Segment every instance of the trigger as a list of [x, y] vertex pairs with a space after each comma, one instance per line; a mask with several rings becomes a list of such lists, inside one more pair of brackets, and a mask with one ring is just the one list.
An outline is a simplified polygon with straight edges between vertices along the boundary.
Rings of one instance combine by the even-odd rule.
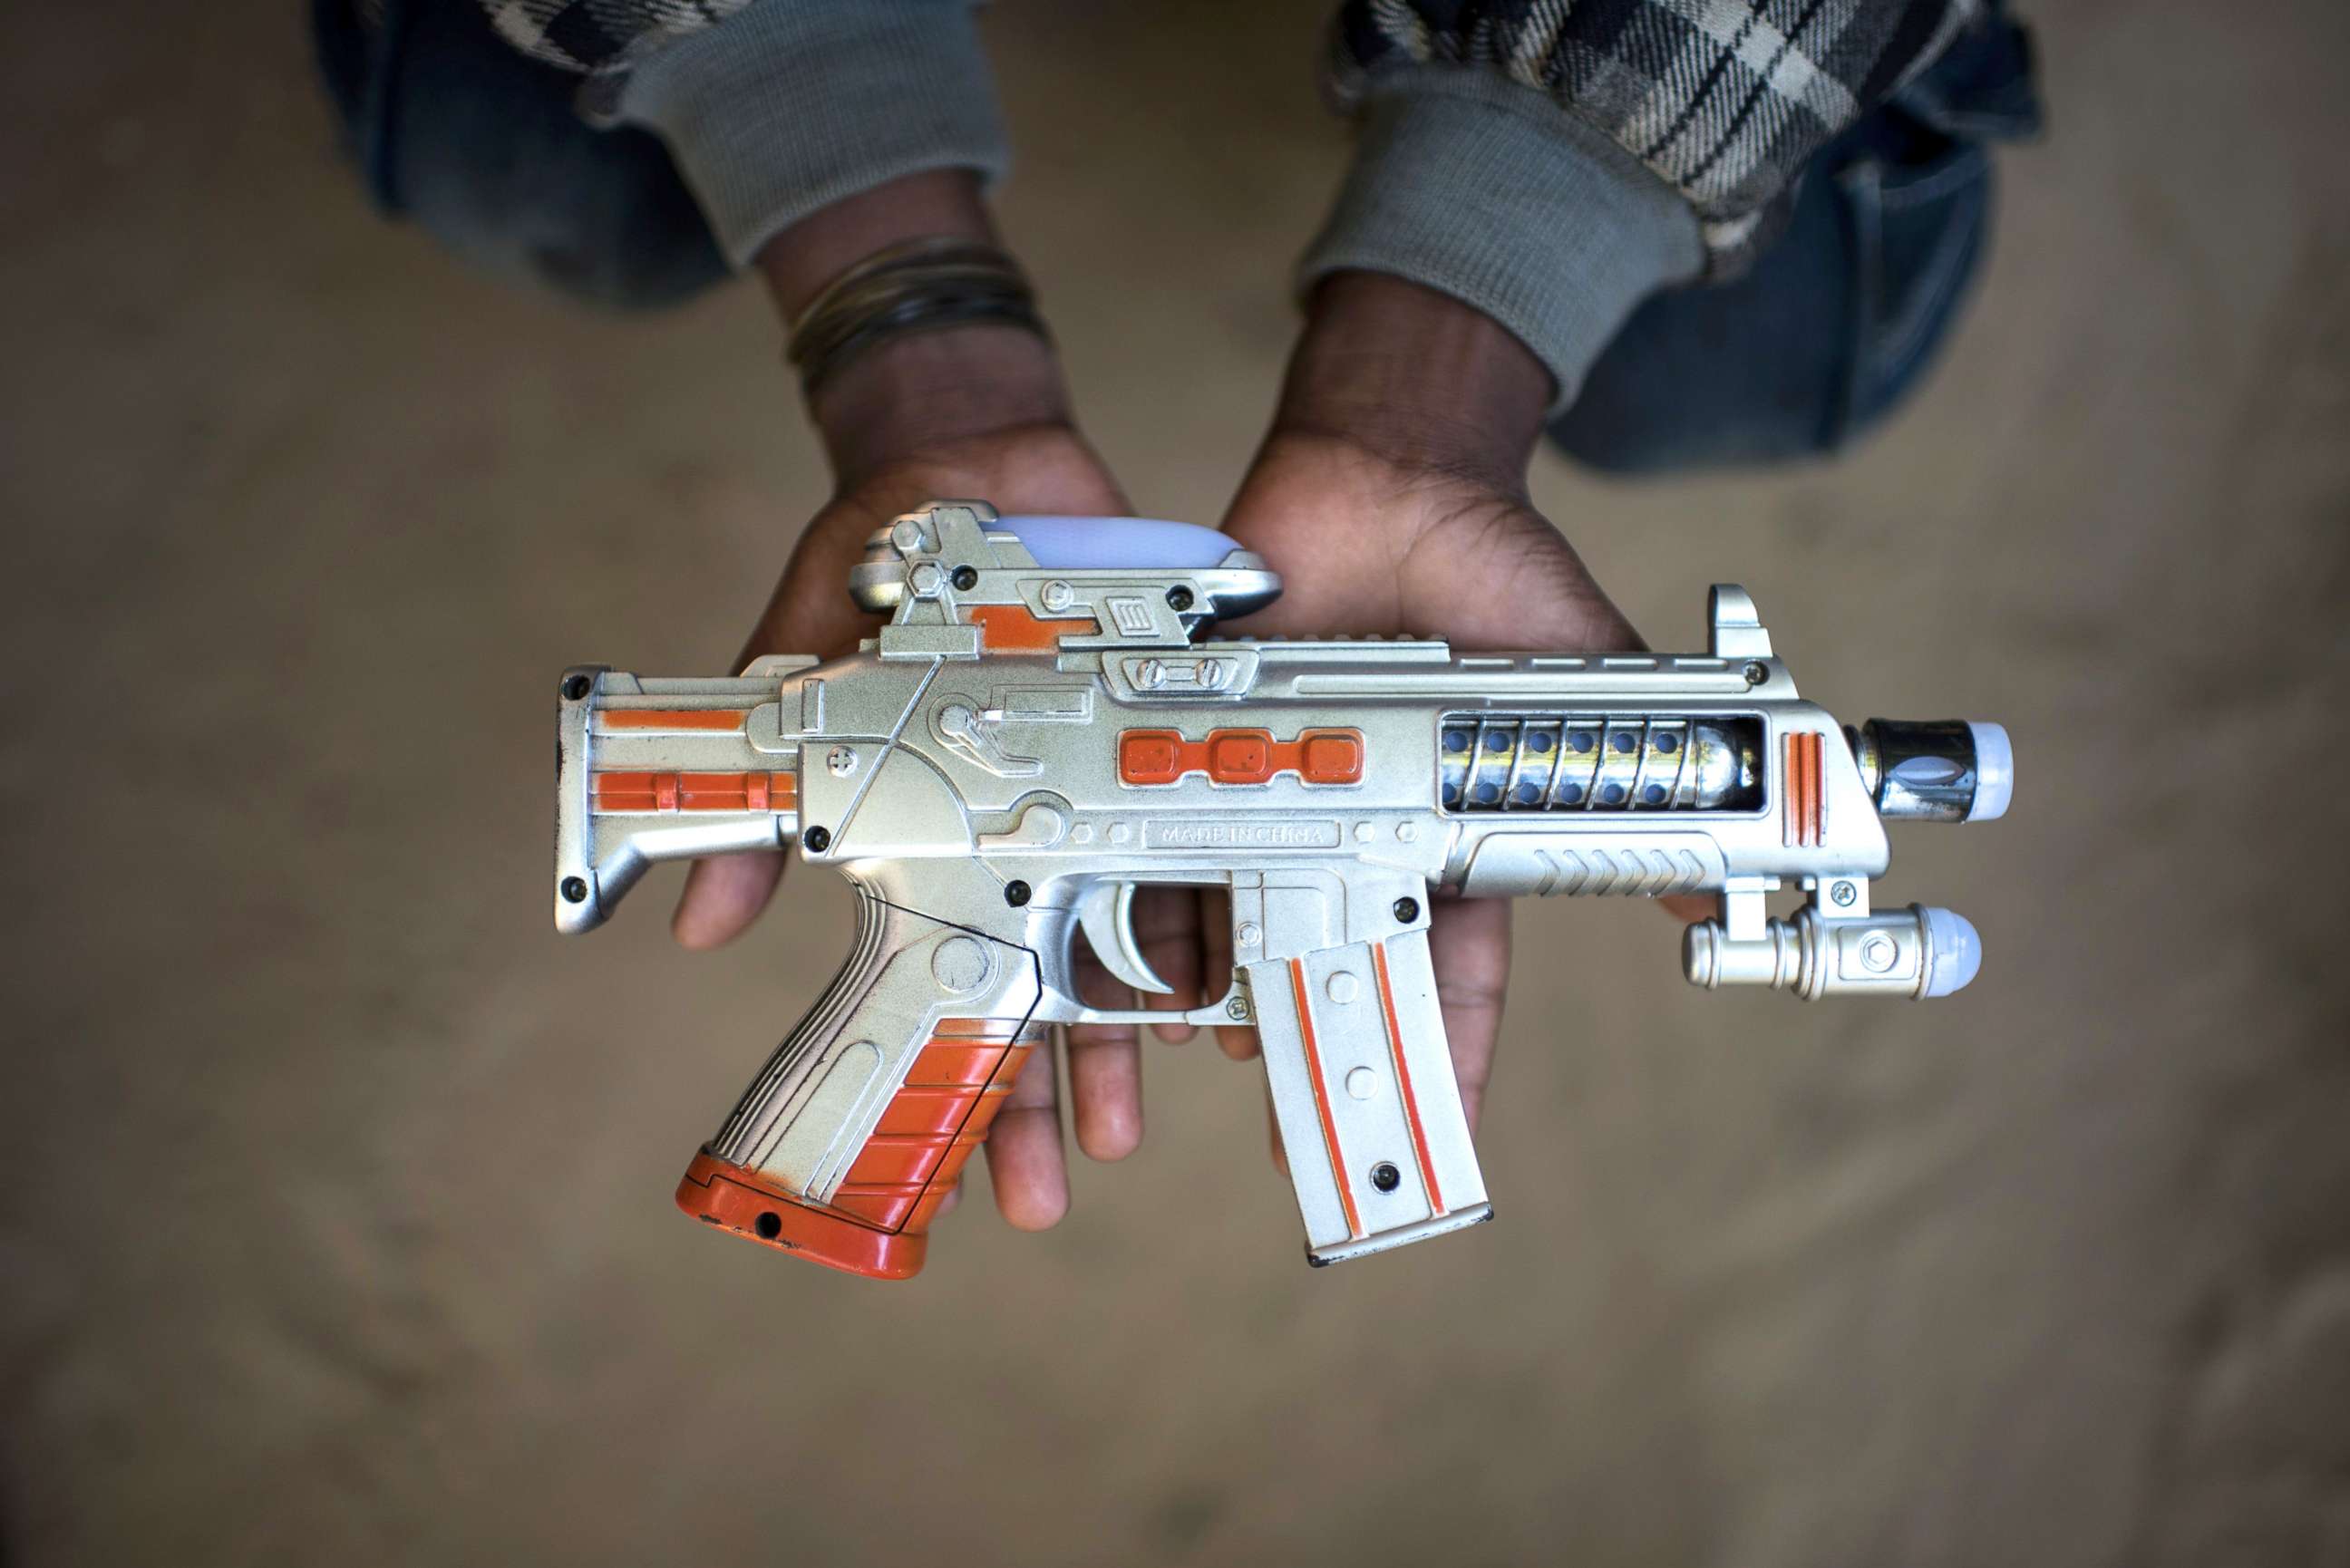
[[1157, 976], [1140, 953], [1131, 925], [1131, 908], [1136, 887], [1130, 883], [1107, 880], [1096, 883], [1080, 898], [1078, 911], [1081, 927], [1097, 959], [1115, 979], [1135, 989], [1156, 994], [1171, 994], [1173, 988]]

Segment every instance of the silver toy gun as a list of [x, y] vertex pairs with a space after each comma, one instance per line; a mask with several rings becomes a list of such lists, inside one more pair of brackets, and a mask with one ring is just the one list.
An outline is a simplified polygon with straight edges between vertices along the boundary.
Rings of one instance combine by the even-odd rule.
[[[1076, 995], [1071, 941], [1080, 930], [1112, 976], [1146, 992], [1169, 992], [1141, 956], [1128, 916], [1137, 888], [1172, 885], [1228, 889], [1234, 961], [1227, 992], [1184, 1019], [1256, 1027], [1313, 1263], [1328, 1263], [1474, 1224], [1492, 1216], [1448, 1054], [1427, 934], [1432, 889], [1478, 896], [1718, 893], [1720, 916], [1687, 929], [1683, 963], [1692, 983], [1771, 986], [1804, 995], [1942, 996], [1968, 983], [1981, 961], [1974, 928], [1943, 909], [1872, 909], [1868, 885], [1889, 865], [1884, 819], [1987, 820], [2006, 809], [2012, 775], [2008, 740], [1998, 725], [1874, 721], [1854, 732], [1801, 698], [1743, 590], [1714, 587], [1707, 653], [1465, 656], [1437, 641], [1203, 639], [1208, 625], [1271, 602], [1281, 584], [1263, 561], [1211, 529], [1137, 520], [1001, 518], [984, 504], [951, 501], [902, 517], [875, 535], [849, 585], [858, 604], [891, 619], [847, 658], [763, 657], [735, 679], [651, 679], [582, 666], [560, 682], [556, 921], [565, 933], [592, 929], [653, 861], [790, 846], [850, 879], [859, 915], [848, 960], [687, 1171], [677, 1202], [703, 1221], [838, 1269], [894, 1279], [920, 1269], [929, 1223], [1048, 1026], [1170, 1021], [1171, 1012], [1094, 1009]], [[1765, 899], [1791, 881], [1811, 895], [1791, 920], [1771, 918]]]

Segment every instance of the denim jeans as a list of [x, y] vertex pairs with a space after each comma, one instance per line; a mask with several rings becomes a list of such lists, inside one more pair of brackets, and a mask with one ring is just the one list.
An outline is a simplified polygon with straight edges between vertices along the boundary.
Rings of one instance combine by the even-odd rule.
[[660, 140], [635, 127], [599, 130], [583, 121], [573, 107], [581, 78], [528, 57], [496, 36], [479, 0], [383, 0], [376, 26], [359, 23], [353, 0], [313, 0], [313, 27], [318, 59], [350, 153], [374, 202], [384, 213], [414, 221], [459, 257], [489, 273], [610, 309], [639, 309], [679, 303], [728, 276], [729, 268]]
[[1787, 227], [1746, 275], [1727, 285], [1668, 292], [1646, 301], [1599, 357], [1573, 405], [1550, 426], [1551, 440], [1568, 455], [1607, 472], [1643, 473], [1779, 462], [1837, 451], [1880, 422], [1930, 370], [1989, 249], [1994, 177], [1988, 143], [2029, 136], [2040, 123], [2027, 35], [1996, 13], [1913, 82], [1823, 150], [1805, 171]]
[[[2024, 33], [1997, 16], [1822, 151], [1806, 171], [1783, 234], [1745, 276], [1726, 286], [1674, 290], [1646, 302], [1596, 361], [1575, 403], [1551, 426], [1550, 438], [1570, 456], [1610, 472], [1644, 472], [1774, 462], [1836, 450], [1882, 420], [1932, 366], [1987, 248], [1993, 188], [1987, 143], [2029, 133], [2038, 122]], [[577, 78], [529, 59], [494, 36], [477, 0], [382, 0], [380, 24], [362, 26], [349, 0], [313, 0], [318, 57], [353, 159], [379, 206], [419, 223], [455, 254], [491, 272], [608, 308], [636, 309], [678, 303], [723, 278], [728, 271], [708, 228], [658, 139], [638, 129], [592, 130], [574, 111]]]

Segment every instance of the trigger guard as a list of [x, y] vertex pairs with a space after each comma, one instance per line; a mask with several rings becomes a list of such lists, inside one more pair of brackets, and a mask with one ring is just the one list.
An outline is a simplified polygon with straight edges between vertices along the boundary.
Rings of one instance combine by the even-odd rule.
[[1091, 948], [1106, 970], [1118, 981], [1134, 989], [1154, 994], [1171, 994], [1174, 988], [1157, 976], [1140, 952], [1132, 929], [1130, 912], [1136, 886], [1128, 882], [1100, 881], [1090, 887], [1078, 901], [1079, 923]]

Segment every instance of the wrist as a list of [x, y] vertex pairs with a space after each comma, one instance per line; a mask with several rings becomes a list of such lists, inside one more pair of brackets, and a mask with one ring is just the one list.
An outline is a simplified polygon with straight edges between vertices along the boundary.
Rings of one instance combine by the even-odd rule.
[[[901, 333], [858, 350], [818, 385], [808, 409], [839, 483], [847, 486], [879, 468], [938, 445], [1014, 428], [1068, 423], [1068, 400], [1055, 352], [1047, 340], [1023, 327], [970, 323]], [[953, 237], [993, 245], [997, 240], [974, 172], [945, 169], [909, 175], [830, 204], [778, 234], [757, 254], [756, 263], [783, 320], [793, 323], [841, 275], [879, 252], [911, 240]]]
[[995, 244], [997, 239], [975, 172], [962, 170], [934, 170], [900, 177], [826, 205], [776, 234], [754, 258], [780, 315], [787, 323], [796, 318], [835, 276], [880, 250], [910, 240], [938, 237]]
[[1456, 472], [1511, 494], [1521, 491], [1553, 389], [1548, 373], [1528, 348], [1497, 321], [1457, 299], [1397, 277], [1367, 272], [1339, 272], [1324, 281], [1308, 305], [1308, 324], [1291, 361], [1273, 432], [1343, 441], [1401, 467]]
[[1069, 402], [1051, 345], [1023, 327], [973, 325], [901, 336], [876, 346], [845, 366], [820, 388], [809, 409], [837, 479], [846, 488], [878, 469], [954, 441], [1024, 428], [1068, 426]]

